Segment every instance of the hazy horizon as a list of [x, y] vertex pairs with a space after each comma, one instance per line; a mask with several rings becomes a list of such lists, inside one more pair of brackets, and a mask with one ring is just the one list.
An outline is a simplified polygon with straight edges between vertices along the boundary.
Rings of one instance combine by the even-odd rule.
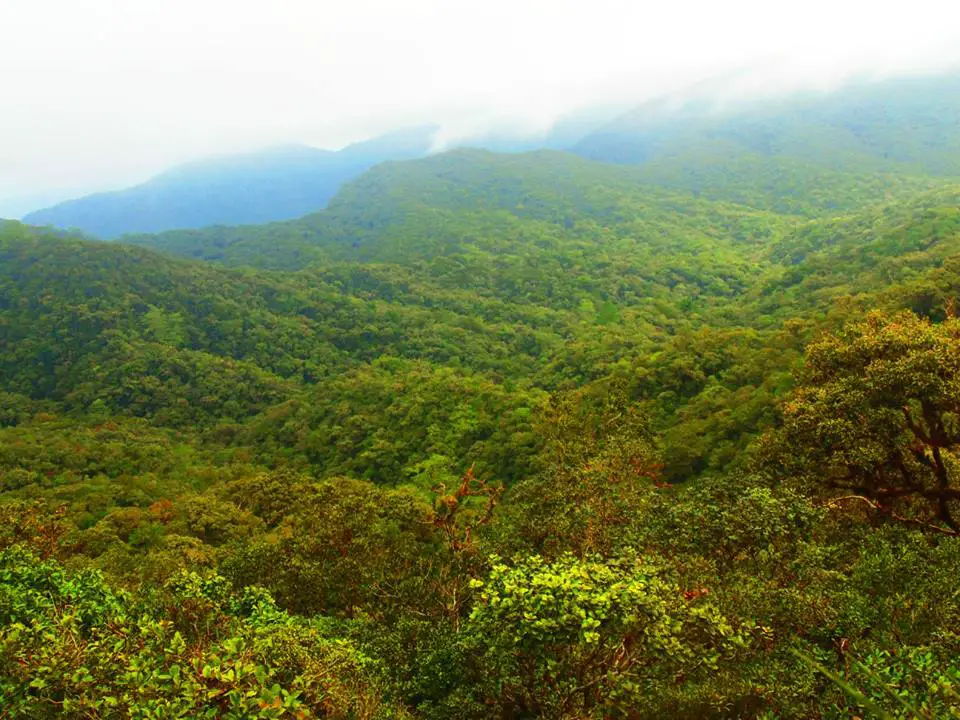
[[818, 2], [773, 8], [761, 2], [681, 2], [651, 9], [612, 0], [590, 2], [452, 3], [421, 0], [398, 5], [378, 0], [318, 4], [295, 1], [280, 6], [257, 3], [92, 0], [81, 5], [63, 0], [41, 0], [0, 11], [6, 32], [0, 62], [12, 70], [0, 109], [0, 218], [79, 195], [130, 186], [188, 160], [293, 143], [333, 149], [396, 129], [427, 124], [439, 125], [438, 148], [494, 130], [520, 136], [537, 134], [571, 110], [606, 104], [623, 107], [736, 71], [745, 82], [730, 85], [745, 96], [805, 87], [828, 88], [854, 76], [875, 77], [943, 70], [960, 61], [960, 9], [930, 0], [880, 8], [864, 2]]

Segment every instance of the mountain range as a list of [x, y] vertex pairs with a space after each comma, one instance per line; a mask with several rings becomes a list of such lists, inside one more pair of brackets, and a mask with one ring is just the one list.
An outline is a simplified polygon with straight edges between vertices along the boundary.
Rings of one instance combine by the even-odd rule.
[[[781, 208], [788, 208], [792, 197], [811, 195], [797, 186], [809, 182], [809, 189], [843, 186], [850, 172], [908, 176], [960, 176], [960, 147], [954, 136], [943, 129], [960, 122], [960, 76], [949, 75], [853, 83], [838, 91], [796, 93], [750, 100], [732, 96], [727, 82], [710, 83], [649, 101], [611, 120], [613, 109], [589, 109], [561, 118], [550, 131], [526, 138], [502, 131], [456, 142], [465, 147], [511, 152], [541, 149], [567, 150], [588, 159], [645, 167], [637, 180], [699, 192], [718, 199], [744, 200], [728, 179], [754, 172], [766, 175], [762, 183]], [[420, 158], [437, 149], [438, 126], [395, 132], [333, 152], [300, 145], [283, 146], [252, 153], [198, 161], [172, 169], [128, 190], [95, 194], [29, 213], [23, 220], [30, 224], [70, 228], [108, 240], [124, 235], [219, 225], [230, 226], [288, 220], [321, 210], [345, 183], [381, 162]]]
[[[102, 241], [67, 230], [0, 220], [0, 715], [21, 718], [233, 717], [409, 720], [734, 718], [946, 718], [958, 715], [960, 526], [960, 130], [956, 79], [907, 79], [734, 106], [710, 88], [647, 104], [611, 122], [552, 139], [433, 152], [429, 129], [335, 154], [294, 147], [173, 170], [151, 184], [199, 224], [231, 204], [208, 203], [214, 187], [269, 219], [281, 208], [337, 191], [302, 216], [255, 224], [171, 229]], [[132, 227], [146, 208], [101, 197], [104, 236]]]
[[960, 120], [960, 74], [897, 78], [876, 82], [856, 81], [834, 90], [737, 99], [728, 98], [721, 87], [708, 85], [648, 101], [581, 139], [572, 149], [583, 156], [609, 162], [639, 164], [703, 153], [714, 154], [734, 150], [761, 156], [782, 157], [844, 171], [924, 173], [955, 176], [960, 174], [960, 146], [952, 129]]
[[26, 223], [76, 229], [102, 239], [112, 239], [127, 233], [148, 232], [222, 224], [233, 225], [295, 218], [322, 208], [343, 183], [382, 161], [422, 157], [430, 152], [437, 128], [424, 127], [392, 133], [333, 152], [302, 145], [288, 145], [245, 154], [201, 160], [171, 169], [137, 186], [125, 190], [94, 194], [29, 213], [23, 218]]

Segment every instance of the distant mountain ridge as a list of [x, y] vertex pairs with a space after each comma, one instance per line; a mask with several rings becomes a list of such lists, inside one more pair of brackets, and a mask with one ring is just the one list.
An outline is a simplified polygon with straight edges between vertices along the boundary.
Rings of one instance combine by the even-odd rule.
[[427, 126], [392, 133], [352, 145], [336, 152], [300, 145], [287, 145], [249, 153], [195, 161], [168, 170], [140, 185], [124, 190], [93, 194], [30, 213], [23, 218], [25, 223], [77, 229], [103, 239], [114, 239], [128, 233], [149, 233], [214, 225], [234, 225], [260, 223], [297, 218], [322, 209], [343, 183], [382, 161], [421, 158], [431, 151], [437, 127]]
[[565, 149], [616, 116], [619, 111], [611, 107], [588, 107], [560, 117], [552, 127], [536, 133], [506, 125], [474, 137], [457, 137], [448, 142], [442, 138], [439, 126], [431, 125], [395, 131], [332, 152], [300, 144], [281, 145], [247, 153], [195, 160], [172, 168], [139, 185], [118, 191], [95, 193], [31, 212], [23, 217], [23, 223], [75, 230], [109, 241], [125, 235], [196, 229], [213, 226], [238, 226], [291, 220], [322, 210], [343, 185], [381, 162], [419, 159], [442, 149], [466, 147], [513, 153], [544, 149]]
[[715, 86], [705, 83], [692, 90], [648, 101], [581, 139], [572, 148], [573, 152], [594, 160], [626, 164], [645, 164], [658, 161], [690, 165], [690, 150], [710, 154], [730, 151], [795, 160], [845, 172], [898, 172], [957, 177], [960, 173], [960, 73], [931, 76], [895, 78], [877, 82], [855, 82], [828, 93], [807, 92], [747, 101], [726, 98], [721, 82]]
[[[235, 227], [290, 221], [321, 211], [345, 184], [382, 162], [423, 159], [437, 150], [464, 147], [512, 153], [547, 149], [566, 150], [592, 161], [634, 166], [630, 181], [781, 213], [807, 215], [853, 208], [868, 200], [879, 202], [902, 190], [924, 190], [960, 177], [960, 73], [852, 83], [831, 92], [795, 92], [773, 97], [744, 94], [736, 89], [737, 78], [722, 78], [646, 102], [618, 117], [614, 108], [588, 108], [559, 119], [551, 129], [529, 136], [504, 127], [481, 136], [445, 142], [440, 127], [428, 126], [389, 134], [333, 152], [300, 145], [283, 146], [248, 154], [197, 161], [171, 169], [132, 189], [83, 197], [26, 215], [23, 222], [78, 230], [103, 239], [177, 231], [193, 232], [213, 225], [220, 246], [250, 233]], [[208, 236], [197, 247], [195, 256], [207, 256]]]
[[[640, 226], [656, 216], [665, 226], [697, 214], [703, 201], [728, 204], [721, 212], [736, 212], [764, 227], [854, 211], [864, 206], [906, 198], [941, 187], [946, 181], [938, 178], [890, 173], [845, 173], [784, 158], [763, 157], [746, 153], [695, 158], [699, 165], [674, 174], [672, 166], [658, 162], [637, 166], [592, 161], [568, 152], [548, 150], [525, 153], [498, 153], [470, 148], [460, 148], [411, 161], [382, 163], [346, 184], [324, 210], [290, 221], [257, 226], [203, 228], [127, 236], [122, 241], [171, 254], [235, 266], [244, 265], [275, 270], [295, 270], [342, 261], [427, 263], [470, 246], [481, 238], [512, 239], [523, 246], [543, 230], [563, 236], [604, 231], [576, 223], [586, 208], [595, 221], [624, 223], [631, 218]], [[732, 224], [727, 229], [731, 235], [751, 233]], [[539, 230], [527, 229], [532, 220]]]

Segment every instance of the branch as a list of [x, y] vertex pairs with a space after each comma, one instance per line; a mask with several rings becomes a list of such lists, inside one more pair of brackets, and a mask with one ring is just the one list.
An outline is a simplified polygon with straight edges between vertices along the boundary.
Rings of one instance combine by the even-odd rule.
[[822, 506], [830, 509], [834, 509], [838, 507], [840, 503], [850, 500], [857, 500], [866, 504], [871, 508], [881, 513], [885, 514], [898, 521], [914, 525], [953, 537], [960, 537], [960, 532], [952, 529], [946, 528], [916, 519], [903, 516], [886, 509], [878, 503], [862, 495], [850, 495], [837, 498], [824, 502]]
[[941, 520], [956, 532], [958, 528], [957, 524], [953, 518], [948, 503], [948, 494], [952, 492], [948, 488], [949, 478], [939, 447], [934, 447], [932, 452], [936, 466], [935, 470], [938, 482], [940, 492], [937, 498], [939, 515]]
[[908, 406], [903, 406], [903, 411], [908, 427], [914, 434], [914, 435], [924, 443], [928, 445], [930, 444], [930, 439], [920, 426], [916, 424], [913, 418]]

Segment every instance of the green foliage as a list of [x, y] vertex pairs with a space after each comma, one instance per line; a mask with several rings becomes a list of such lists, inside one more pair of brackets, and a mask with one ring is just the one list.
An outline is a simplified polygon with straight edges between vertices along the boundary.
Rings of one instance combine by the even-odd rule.
[[519, 483], [509, 497], [512, 533], [526, 545], [546, 555], [569, 551], [577, 554], [608, 553], [621, 546], [631, 526], [642, 513], [651, 492], [659, 481], [661, 467], [648, 416], [626, 396], [625, 389], [612, 383], [596, 383], [578, 392], [555, 396], [539, 421], [537, 432], [544, 440], [544, 466], [539, 473]]
[[858, 705], [865, 701], [867, 711], [872, 707], [889, 708], [889, 716], [896, 718], [944, 718], [960, 716], [960, 668], [953, 657], [939, 657], [935, 651], [922, 647], [907, 647], [897, 652], [877, 651], [860, 660], [854, 660], [847, 682], [855, 688], [862, 688], [863, 701], [857, 703], [857, 697], [850, 698]]
[[510, 390], [486, 377], [427, 364], [384, 359], [316, 385], [303, 399], [266, 415], [250, 425], [238, 441], [264, 448], [267, 453], [301, 459], [326, 475], [348, 475], [396, 485], [418, 480], [425, 463], [443, 461], [461, 471], [472, 465], [480, 475], [508, 481], [527, 473], [540, 444], [531, 424], [531, 416], [546, 395], [541, 391], [515, 386]]
[[960, 440], [960, 322], [953, 318], [936, 325], [907, 313], [888, 318], [875, 313], [862, 323], [849, 326], [842, 335], [825, 337], [808, 348], [807, 363], [800, 388], [785, 407], [784, 433], [793, 461], [803, 463], [806, 471], [820, 476], [828, 486], [841, 488], [880, 509], [893, 512], [906, 502], [907, 520], [922, 521], [925, 504], [935, 520], [953, 532], [959, 531], [952, 512], [960, 495], [956, 487], [957, 460], [955, 456]]
[[444, 607], [432, 608], [422, 603], [427, 596], [422, 591], [438, 579], [431, 570], [436, 555], [442, 552], [439, 538], [433, 530], [429, 507], [407, 491], [388, 491], [356, 480], [333, 480], [309, 488], [299, 494], [297, 502], [275, 533], [239, 547], [224, 560], [224, 572], [238, 585], [261, 584], [269, 588], [282, 606], [300, 613], [339, 613], [351, 616], [361, 613], [383, 616], [414, 602], [426, 612], [442, 612]]
[[813, 164], [792, 156], [803, 136], [771, 119], [750, 127], [724, 126], [710, 142], [633, 167], [608, 166], [556, 152], [509, 156], [466, 150], [379, 167], [353, 183], [322, 213], [289, 223], [137, 237], [135, 243], [220, 264], [169, 258], [142, 248], [95, 243], [10, 223], [0, 225], [0, 712], [3, 717], [684, 718], [950, 717], [958, 706], [954, 693], [960, 540], [952, 523], [956, 493], [960, 336], [953, 303], [960, 294], [960, 193], [945, 180], [916, 174], [934, 161], [920, 146], [891, 163], [831, 132], [824, 142], [845, 161]]
[[650, 696], [672, 692], [677, 678], [692, 679], [696, 673], [714, 670], [724, 653], [744, 644], [743, 637], [709, 604], [691, 601], [654, 566], [637, 559], [608, 560], [561, 557], [549, 563], [534, 555], [511, 567], [495, 559], [488, 579], [474, 582], [480, 597], [465, 629], [467, 641], [478, 653], [477, 665], [486, 706], [492, 704], [496, 712], [554, 718], [634, 716], [657, 704]]
[[5, 714], [25, 718], [140, 717], [307, 718], [402, 717], [404, 713], [382, 702], [363, 668], [363, 657], [343, 641], [327, 641], [318, 625], [297, 620], [276, 609], [267, 593], [251, 591], [232, 596], [222, 579], [185, 574], [170, 583], [162, 612], [138, 606], [130, 595], [113, 592], [98, 573], [69, 574], [56, 564], [42, 561], [17, 548], [0, 552], [0, 698]]

